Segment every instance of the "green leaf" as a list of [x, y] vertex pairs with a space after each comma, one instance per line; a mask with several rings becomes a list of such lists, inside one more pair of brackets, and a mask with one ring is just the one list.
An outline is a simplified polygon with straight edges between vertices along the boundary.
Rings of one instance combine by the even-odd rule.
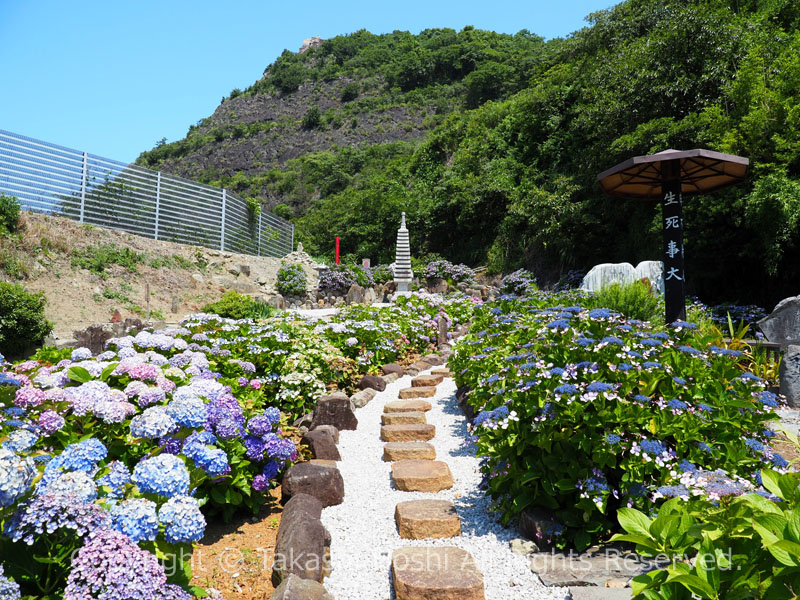
[[191, 586], [188, 590], [189, 593], [196, 598], [204, 598], [209, 597], [208, 592], [204, 588], [196, 586]]
[[89, 371], [82, 367], [76, 366], [69, 368], [67, 374], [70, 379], [78, 383], [85, 383], [92, 380], [92, 376]]
[[755, 509], [761, 512], [779, 515], [783, 514], [782, 512], [774, 502], [757, 494], [748, 494], [742, 497], [743, 501], [750, 505]]
[[793, 541], [800, 543], [800, 506], [796, 506], [789, 514], [788, 519], [788, 528], [791, 535]]
[[620, 525], [627, 531], [631, 533], [637, 533], [651, 538], [650, 529], [651, 521], [645, 514], [635, 509], [629, 508], [620, 508], [617, 514]]
[[703, 536], [703, 541], [700, 547], [696, 560], [695, 566], [698, 576], [702, 579], [714, 590], [719, 590], [720, 576], [714, 545], [708, 536]]
[[667, 581], [679, 583], [694, 594], [707, 599], [715, 599], [719, 597], [715, 590], [705, 581], [696, 575], [690, 574], [682, 574], [668, 579]]
[[800, 566], [800, 544], [787, 540], [780, 540], [777, 542], [766, 547], [770, 552], [778, 561], [787, 566]]
[[779, 474], [772, 470], [765, 469], [761, 471], [762, 483], [765, 488], [771, 493], [784, 499], [783, 492], [779, 483]]
[[100, 379], [106, 382], [118, 365], [120, 363], [111, 363], [101, 372]]

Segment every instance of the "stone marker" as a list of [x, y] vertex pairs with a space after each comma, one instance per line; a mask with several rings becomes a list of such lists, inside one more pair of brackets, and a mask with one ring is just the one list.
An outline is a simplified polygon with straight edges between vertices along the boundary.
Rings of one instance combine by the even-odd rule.
[[386, 382], [381, 377], [372, 375], [366, 375], [359, 381], [358, 385], [359, 389], [363, 390], [369, 388], [373, 389], [379, 392], [384, 391], [386, 386]]
[[436, 387], [432, 386], [425, 386], [423, 387], [413, 387], [402, 389], [400, 390], [398, 395], [400, 399], [424, 398], [433, 397], [436, 391]]
[[328, 430], [318, 428], [306, 433], [302, 438], [302, 443], [308, 445], [314, 458], [319, 459], [337, 461], [342, 460], [332, 433]]
[[461, 534], [460, 520], [452, 502], [444, 500], [416, 500], [397, 503], [395, 517], [400, 537], [407, 539], [445, 538], [455, 537]]
[[395, 550], [392, 556], [392, 571], [394, 582], [394, 589], [398, 600], [484, 600], [484, 589], [482, 576], [469, 553], [453, 546], [441, 547], [408, 547]]
[[389, 462], [404, 460], [435, 460], [436, 456], [436, 452], [434, 446], [426, 442], [414, 441], [412, 442], [389, 442], [384, 445], [384, 461]]
[[778, 343], [782, 345], [791, 344], [800, 344], [800, 296], [784, 298], [777, 304], [771, 314], [757, 322], [757, 326], [764, 334], [768, 341]]
[[321, 425], [332, 425], [340, 430], [356, 430], [358, 421], [354, 413], [354, 407], [348, 396], [341, 392], [337, 392], [331, 395], [320, 398], [314, 411], [314, 415], [312, 423], [309, 429], [312, 430]]
[[380, 434], [383, 441], [390, 442], [428, 441], [435, 437], [435, 426], [430, 424], [402, 424], [398, 425], [382, 425]]
[[443, 375], [426, 374], [428, 375], [420, 375], [413, 378], [411, 382], [412, 387], [435, 387], [443, 381]]
[[405, 460], [392, 462], [392, 475], [395, 486], [398, 490], [405, 491], [436, 492], [451, 488], [454, 483], [452, 474], [447, 464], [441, 461], [419, 460]]
[[329, 468], [316, 464], [306, 462], [294, 465], [287, 470], [284, 476], [282, 484], [282, 498], [284, 503], [293, 496], [301, 493], [313, 496], [320, 500], [323, 506], [340, 505], [344, 497], [344, 483], [338, 468]]
[[381, 421], [382, 425], [411, 424], [427, 424], [425, 413], [418, 411], [410, 411], [412, 412], [388, 413], [381, 414]]
[[291, 573], [275, 590], [269, 600], [334, 600], [333, 596], [328, 593], [322, 584], [312, 580], [307, 579], [303, 579]]
[[394, 400], [383, 405], [383, 412], [388, 413], [411, 412], [427, 412], [432, 408], [431, 403], [426, 400], [414, 399], [410, 400]]

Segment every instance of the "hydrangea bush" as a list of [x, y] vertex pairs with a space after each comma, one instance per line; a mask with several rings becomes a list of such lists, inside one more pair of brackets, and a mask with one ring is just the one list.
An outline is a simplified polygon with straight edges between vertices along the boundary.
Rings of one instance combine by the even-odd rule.
[[503, 277], [501, 284], [501, 291], [507, 294], [524, 295], [531, 291], [538, 290], [536, 278], [531, 272], [524, 269], [520, 269]]
[[773, 433], [766, 427], [780, 401], [766, 389], [766, 382], [742, 369], [740, 352], [717, 346], [697, 331], [693, 323], [677, 322], [665, 330], [602, 308], [584, 309], [585, 296], [574, 292], [555, 295], [538, 292], [523, 299], [507, 296], [477, 309], [471, 333], [457, 347], [449, 363], [459, 384], [472, 387], [468, 400], [479, 412], [472, 425], [480, 453], [484, 456], [488, 490], [506, 522], [528, 507], [548, 511], [560, 536], [554, 540], [560, 547], [584, 548], [620, 529], [615, 516], [619, 507], [632, 507], [647, 511], [664, 498], [683, 494], [682, 479], [699, 471], [717, 471], [759, 487], [758, 474], [764, 466], [785, 471], [788, 462], [769, 445]]
[[[182, 589], [190, 580], [186, 571], [192, 543], [203, 538], [207, 517], [221, 511], [225, 517], [241, 506], [256, 511], [268, 498], [267, 492], [299, 454], [286, 423], [307, 412], [330, 385], [352, 392], [361, 375], [385, 361], [432, 349], [439, 315], [459, 324], [469, 320], [475, 303], [463, 296], [444, 298], [409, 297], [389, 308], [350, 308], [324, 324], [288, 314], [258, 321], [230, 319], [208, 314], [189, 315], [181, 326], [109, 340], [106, 351], [95, 357], [85, 347], [65, 353], [41, 353], [57, 363], [30, 360], [11, 366], [0, 357], [0, 551], [6, 572], [0, 575], [0, 590], [13, 592], [17, 585], [36, 597], [121, 598], [120, 591], [134, 585], [146, 598], [189, 598]], [[170, 579], [152, 557], [183, 556], [187, 564], [169, 566]], [[119, 573], [122, 564], [137, 564], [137, 573]]]
[[424, 277], [427, 279], [443, 279], [452, 284], [462, 283], [473, 284], [476, 282], [475, 273], [471, 268], [463, 264], [454, 264], [446, 260], [434, 260], [427, 264], [424, 271]]
[[337, 294], [343, 294], [353, 285], [358, 285], [364, 287], [370, 287], [375, 284], [375, 280], [370, 269], [356, 264], [344, 264], [332, 265], [327, 269], [321, 272], [318, 285], [320, 290]]
[[283, 295], [296, 296], [305, 295], [307, 288], [307, 277], [305, 272], [300, 264], [282, 264], [277, 274], [276, 288], [278, 292]]

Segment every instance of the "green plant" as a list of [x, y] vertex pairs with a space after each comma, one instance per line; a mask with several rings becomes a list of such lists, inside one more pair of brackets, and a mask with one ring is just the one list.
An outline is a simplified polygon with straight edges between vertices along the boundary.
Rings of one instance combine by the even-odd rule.
[[60, 361], [70, 359], [73, 348], [68, 347], [60, 348], [53, 346], [45, 346], [47, 345], [41, 347], [31, 356], [29, 360], [37, 361], [45, 365], [54, 365], [60, 362]]
[[11, 246], [3, 245], [0, 240], [0, 271], [4, 272], [13, 279], [25, 279], [29, 272], [27, 264], [21, 260], [19, 253]]
[[15, 284], [0, 282], [0, 353], [12, 358], [20, 356], [26, 351], [41, 343], [52, 330], [52, 324], [45, 317], [44, 311], [46, 300], [43, 293], [29, 293], [22, 286]]
[[592, 306], [598, 308], [607, 308], [621, 313], [631, 319], [636, 319], [644, 321], [663, 322], [662, 301], [660, 297], [652, 293], [649, 284], [638, 281], [626, 284], [613, 283], [602, 287], [595, 295]]
[[308, 110], [302, 119], [301, 124], [302, 128], [309, 130], [317, 128], [321, 123], [322, 117], [321, 112], [318, 106], [314, 105]]
[[690, 496], [689, 490], [663, 504], [654, 518], [634, 509], [620, 509], [618, 520], [627, 533], [614, 536], [615, 540], [633, 542], [639, 554], [670, 560], [669, 566], [635, 577], [632, 584], [635, 600], [670, 600], [752, 598], [782, 600], [797, 599], [800, 588], [800, 473], [783, 474], [769, 469], [761, 471], [761, 479], [768, 492], [744, 489], [738, 482], [717, 476], [714, 489], [710, 485]]
[[4, 194], [0, 194], [0, 235], [7, 233], [14, 233], [18, 229], [21, 208], [18, 200], [12, 196], [8, 196]]
[[307, 277], [305, 272], [300, 264], [282, 264], [277, 274], [276, 288], [280, 294], [294, 296], [305, 295], [307, 288]]
[[145, 255], [128, 248], [119, 249], [112, 244], [89, 245], [83, 251], [74, 251], [71, 263], [72, 267], [84, 268], [96, 274], [103, 275], [107, 267], [114, 264], [119, 265], [132, 272], [137, 272], [137, 265], [145, 262]]
[[341, 91], [340, 98], [342, 102], [349, 102], [357, 98], [360, 90], [360, 86], [357, 82], [353, 81], [348, 83], [343, 87]]
[[208, 304], [202, 308], [203, 312], [216, 314], [220, 316], [233, 319], [266, 318], [278, 311], [262, 301], [257, 301], [250, 296], [244, 295], [234, 291], [229, 291], [224, 294], [222, 298], [216, 302]]

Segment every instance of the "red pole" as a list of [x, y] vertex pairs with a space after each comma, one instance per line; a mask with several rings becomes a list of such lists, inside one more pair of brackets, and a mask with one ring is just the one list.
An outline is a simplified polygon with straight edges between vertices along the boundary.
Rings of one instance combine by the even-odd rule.
[[340, 261], [340, 238], [337, 236], [335, 239], [335, 264], [339, 265]]

